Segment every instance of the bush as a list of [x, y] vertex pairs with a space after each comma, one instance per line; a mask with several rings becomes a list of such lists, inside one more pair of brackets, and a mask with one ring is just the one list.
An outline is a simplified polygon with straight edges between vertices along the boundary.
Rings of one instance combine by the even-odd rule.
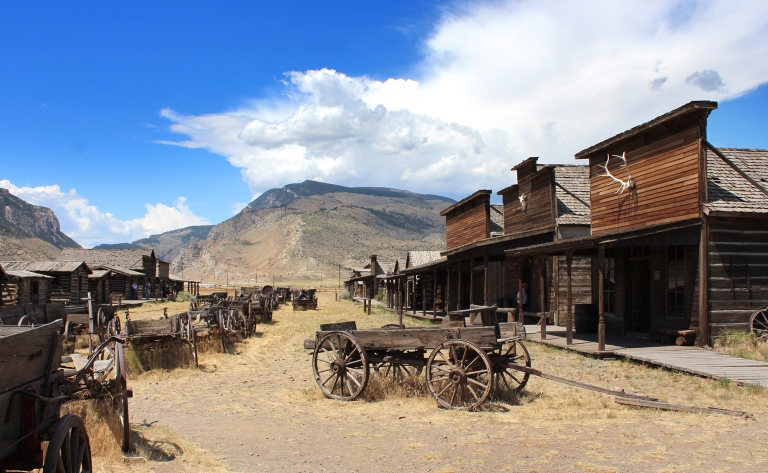
[[375, 299], [380, 302], [383, 302], [384, 298], [384, 294], [382, 289], [379, 289], [378, 293], [375, 295]]
[[184, 291], [181, 291], [177, 293], [175, 301], [177, 302], [181, 302], [188, 301], [192, 299], [192, 295], [188, 292]]
[[339, 295], [339, 299], [349, 300], [351, 299], [351, 295], [348, 291], [344, 291]]
[[768, 361], [768, 342], [764, 340], [759, 339], [753, 334], [749, 332], [732, 330], [723, 330], [716, 339], [713, 348], [722, 353], [747, 359], [751, 359], [761, 361]]

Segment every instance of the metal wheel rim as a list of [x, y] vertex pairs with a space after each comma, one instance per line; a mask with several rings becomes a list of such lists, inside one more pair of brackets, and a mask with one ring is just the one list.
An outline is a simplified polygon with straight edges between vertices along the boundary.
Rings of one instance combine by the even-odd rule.
[[426, 376], [429, 390], [441, 406], [448, 409], [454, 409], [473, 410], [483, 404], [489, 397], [493, 388], [492, 364], [485, 351], [473, 343], [465, 340], [447, 340], [436, 347], [428, 357]]
[[56, 423], [47, 448], [43, 469], [43, 473], [92, 473], [92, 463], [89, 439], [82, 420], [73, 414], [67, 414], [59, 419]]
[[313, 353], [312, 364], [313, 372], [316, 382], [326, 397], [333, 399], [349, 401], [355, 399], [360, 396], [366, 387], [369, 377], [369, 364], [367, 354], [358, 340], [347, 332], [336, 331], [326, 334], [317, 342]]

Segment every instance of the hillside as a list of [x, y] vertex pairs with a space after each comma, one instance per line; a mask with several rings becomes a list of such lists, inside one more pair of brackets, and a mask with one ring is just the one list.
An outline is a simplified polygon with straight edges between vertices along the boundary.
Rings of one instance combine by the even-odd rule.
[[[404, 257], [408, 250], [443, 250], [445, 234], [444, 218], [438, 212], [455, 202], [448, 198], [383, 188], [352, 188], [309, 181], [266, 191], [235, 216], [211, 228], [205, 237], [195, 240], [190, 229], [178, 230], [135, 242], [139, 247], [151, 240], [165, 244], [161, 254], [172, 255], [172, 273], [195, 278], [208, 282], [213, 281], [213, 271], [215, 266], [217, 282], [222, 282], [229, 275], [230, 280], [247, 280], [267, 276], [313, 279], [337, 277], [339, 265], [344, 269], [364, 265], [372, 253], [378, 253], [380, 261], [385, 262]], [[200, 229], [196, 235], [201, 236], [205, 227], [189, 227]]]
[[195, 242], [205, 239], [213, 226], [214, 225], [205, 225], [201, 226], [193, 226], [158, 234], [129, 243], [109, 244], [98, 245], [93, 249], [120, 249], [143, 248], [154, 248], [156, 255], [161, 259], [168, 261], [173, 260], [179, 253], [181, 249]]
[[9, 193], [8, 189], [0, 189], [0, 260], [41, 260], [56, 259], [63, 248], [82, 248], [73, 240], [61, 232], [59, 222], [53, 211], [49, 208], [33, 205]]

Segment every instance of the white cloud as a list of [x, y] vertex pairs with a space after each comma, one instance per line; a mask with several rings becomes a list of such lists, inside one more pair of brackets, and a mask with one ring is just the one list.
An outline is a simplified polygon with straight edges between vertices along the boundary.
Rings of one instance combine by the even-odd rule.
[[479, 188], [501, 188], [513, 182], [509, 168], [527, 156], [541, 156], [544, 162], [568, 162], [577, 151], [694, 99], [729, 100], [768, 80], [768, 3], [715, 0], [707, 2], [649, 0], [630, 2], [564, 2], [524, 0], [470, 4], [443, 17], [424, 46], [425, 55], [418, 78], [392, 78], [380, 81], [366, 77], [351, 77], [330, 69], [286, 73], [284, 99], [256, 102], [235, 111], [192, 116], [164, 109], [161, 114], [172, 122], [171, 130], [189, 138], [175, 145], [207, 149], [226, 157], [240, 172], [254, 194], [290, 182], [315, 179], [348, 185], [380, 185], [461, 197]]
[[103, 243], [127, 242], [186, 226], [208, 224], [207, 220], [194, 214], [186, 204], [186, 197], [179, 197], [172, 207], [161, 203], [145, 205], [146, 211], [144, 216], [129, 220], [119, 220], [110, 213], [101, 212], [97, 207], [88, 204], [87, 199], [79, 195], [75, 189], [65, 192], [57, 185], [31, 187], [27, 186], [19, 187], [7, 180], [0, 180], [0, 187], [9, 189], [10, 193], [30, 203], [51, 208], [59, 219], [62, 231], [82, 245], [88, 247]]

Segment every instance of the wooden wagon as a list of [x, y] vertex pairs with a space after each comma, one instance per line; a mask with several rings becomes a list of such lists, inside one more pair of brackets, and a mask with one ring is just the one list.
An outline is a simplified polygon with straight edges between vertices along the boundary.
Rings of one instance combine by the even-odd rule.
[[474, 409], [485, 403], [494, 392], [499, 396], [521, 390], [531, 374], [518, 367], [531, 367], [530, 355], [520, 336], [502, 332], [502, 327], [496, 322], [494, 306], [474, 309], [483, 313], [484, 326], [464, 326], [463, 311], [456, 312], [453, 320], [447, 318], [443, 326], [434, 328], [408, 328], [395, 324], [372, 330], [357, 330], [354, 322], [321, 326], [314, 339], [305, 342], [305, 348], [313, 348], [312, 367], [317, 384], [326, 397], [342, 400], [352, 400], [361, 395], [367, 385], [371, 369], [396, 378], [424, 373], [429, 390], [441, 407], [452, 409]]
[[[61, 369], [61, 361], [71, 361], [70, 357], [61, 357], [61, 339], [63, 322], [59, 320], [48, 324], [33, 326], [0, 326], [0, 411], [4, 415], [0, 432], [0, 471], [43, 469], [43, 473], [92, 471], [89, 439], [82, 420], [73, 414], [60, 415], [61, 404], [73, 398], [96, 397], [109, 398], [124, 427], [122, 431], [123, 450], [128, 451], [130, 443], [127, 399], [131, 396], [126, 384], [125, 367], [121, 341], [113, 337], [97, 348], [79, 369]], [[48, 442], [45, 454], [42, 449], [42, 442]]]
[[189, 350], [194, 364], [198, 366], [197, 351], [197, 339], [190, 314], [186, 312], [157, 320], [126, 320], [120, 335], [133, 346], [139, 349], [163, 349], [169, 347], [187, 346]]
[[307, 289], [302, 289], [294, 293], [293, 298], [293, 310], [297, 311], [316, 310], [317, 306], [317, 298], [315, 294], [316, 290], [315, 288], [311, 288]]
[[56, 302], [41, 304], [26, 304], [0, 307], [0, 325], [33, 325], [50, 323], [56, 320], [67, 320], [68, 316], [63, 303]]

